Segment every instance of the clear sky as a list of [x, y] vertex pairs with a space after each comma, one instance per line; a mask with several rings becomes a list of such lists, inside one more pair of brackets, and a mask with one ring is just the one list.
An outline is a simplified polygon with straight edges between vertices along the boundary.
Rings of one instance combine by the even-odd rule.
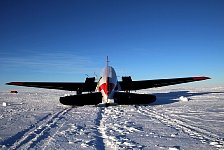
[[224, 84], [224, 0], [115, 0], [68, 0], [64, 1], [60, 0], [40, 0], [36, 1], [26, 0], [0, 0], [0, 88], [5, 88], [4, 83], [11, 81], [65, 81], [67, 82], [84, 81], [86, 74], [93, 76], [94, 72], [99, 75], [105, 64], [107, 54], [110, 60], [110, 64], [115, 68], [118, 76], [127, 75], [131, 75], [133, 80], [167, 78], [197, 76], [201, 75], [212, 77], [211, 81], [204, 81], [204, 84]]

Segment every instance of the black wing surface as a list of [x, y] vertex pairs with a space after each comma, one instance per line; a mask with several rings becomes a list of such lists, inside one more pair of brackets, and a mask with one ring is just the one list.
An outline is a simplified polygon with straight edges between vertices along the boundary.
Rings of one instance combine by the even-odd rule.
[[209, 79], [211, 78], [207, 77], [202, 76], [200, 77], [191, 77], [179, 78], [165, 79], [149, 80], [134, 81], [130, 80], [124, 81], [120, 81], [119, 83], [122, 91], [134, 90], [147, 89], [147, 88], [160, 87], [165, 86], [178, 84], [190, 82], [205, 80]]
[[74, 83], [64, 82], [10, 82], [5, 84], [10, 85], [22, 86], [31, 87], [44, 88], [49, 89], [55, 89], [64, 90], [73, 91], [88, 92], [95, 91], [95, 90], [97, 83], [95, 82], [85, 83], [87, 82], [78, 82]]

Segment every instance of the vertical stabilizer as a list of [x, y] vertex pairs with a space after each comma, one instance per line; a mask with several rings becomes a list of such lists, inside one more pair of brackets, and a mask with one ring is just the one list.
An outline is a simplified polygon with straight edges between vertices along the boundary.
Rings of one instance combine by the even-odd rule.
[[108, 102], [109, 88], [109, 59], [107, 55], [106, 66], [106, 79], [107, 91], [106, 89], [107, 93], [106, 92], [107, 95], [107, 100], [106, 101]]

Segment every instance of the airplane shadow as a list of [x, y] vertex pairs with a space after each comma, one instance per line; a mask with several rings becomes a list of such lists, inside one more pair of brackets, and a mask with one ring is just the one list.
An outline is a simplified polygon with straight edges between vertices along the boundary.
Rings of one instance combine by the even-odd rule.
[[[224, 93], [224, 92], [204, 92], [192, 93], [189, 91], [174, 91], [176, 92], [162, 93], [153, 93], [153, 95], [155, 95], [157, 99], [156, 100], [153, 104], [152, 102], [152, 105], [162, 105], [169, 104], [177, 102], [179, 102], [179, 97], [183, 96], [188, 98], [192, 96], [199, 96], [208, 94], [217, 93]], [[189, 100], [191, 100], [190, 98]]]

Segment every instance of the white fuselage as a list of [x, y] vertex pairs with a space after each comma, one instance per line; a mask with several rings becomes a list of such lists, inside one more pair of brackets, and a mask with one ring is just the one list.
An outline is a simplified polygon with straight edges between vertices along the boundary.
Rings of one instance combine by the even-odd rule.
[[100, 79], [97, 85], [96, 90], [97, 92], [101, 92], [102, 94], [102, 103], [111, 103], [115, 102], [113, 100], [113, 96], [115, 91], [119, 90], [119, 87], [117, 78], [116, 73], [113, 67], [109, 66], [107, 66], [103, 71], [102, 77]]

